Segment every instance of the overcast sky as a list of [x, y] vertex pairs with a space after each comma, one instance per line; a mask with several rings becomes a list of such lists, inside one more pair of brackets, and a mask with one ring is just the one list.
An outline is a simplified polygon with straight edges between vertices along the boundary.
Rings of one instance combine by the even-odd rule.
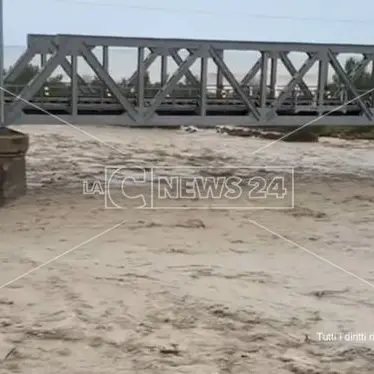
[[[347, 0], [315, 0], [311, 3], [298, 0], [265, 0], [261, 1], [247, 0], [191, 0], [179, 3], [169, 0], [132, 0], [4, 0], [5, 59], [7, 65], [12, 64], [23, 51], [27, 33], [42, 33], [47, 34], [66, 33], [126, 36], [229, 39], [263, 41], [285, 41], [366, 44], [374, 44], [374, 1], [360, 0], [360, 12], [352, 8], [352, 2]], [[110, 53], [110, 71], [116, 77], [129, 76], [136, 65], [136, 52], [127, 50], [115, 50]], [[257, 58], [255, 54], [228, 53], [226, 57], [227, 64], [240, 76], [244, 75]], [[289, 77], [284, 69], [280, 69], [279, 84], [285, 84]], [[155, 64], [151, 69], [152, 80], [157, 80], [159, 64]], [[303, 63], [303, 57], [292, 56], [297, 68]], [[91, 73], [84, 64], [80, 64], [80, 73], [85, 74]], [[311, 84], [316, 81], [315, 71], [306, 78]], [[214, 65], [210, 64], [210, 73], [214, 72]], [[194, 71], [200, 70], [196, 64]]]

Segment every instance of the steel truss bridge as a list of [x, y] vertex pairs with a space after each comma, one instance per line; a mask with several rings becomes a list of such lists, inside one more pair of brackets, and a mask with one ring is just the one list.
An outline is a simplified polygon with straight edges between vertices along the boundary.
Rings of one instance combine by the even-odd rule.
[[[114, 37], [73, 35], [29, 35], [27, 49], [5, 77], [5, 124], [59, 124], [61, 120], [74, 124], [113, 124], [135, 126], [160, 126], [193, 125], [207, 127], [228, 124], [246, 126], [300, 126], [312, 120], [312, 125], [374, 125], [374, 95], [371, 91], [363, 96], [353, 83], [370, 65], [374, 68], [374, 46], [362, 45], [258, 42]], [[128, 87], [120, 86], [108, 73], [109, 56], [108, 51], [109, 47], [124, 47], [137, 48], [137, 69], [129, 80]], [[260, 52], [261, 56], [240, 82], [224, 61], [224, 53], [229, 50]], [[70, 77], [70, 83], [56, 93], [48, 96], [45, 92], [47, 80], [58, 66]], [[14, 83], [37, 54], [41, 59], [41, 71], [25, 87], [16, 87]], [[89, 86], [77, 72], [78, 57], [83, 57], [104, 85], [99, 87]], [[145, 74], [157, 56], [161, 56], [160, 87], [149, 89], [145, 86]], [[340, 54], [361, 54], [363, 58], [352, 75], [347, 75], [336, 57]], [[280, 60], [292, 77], [287, 85], [277, 92], [277, 68]], [[333, 69], [342, 86], [333, 94], [326, 92], [329, 65]], [[217, 65], [216, 85], [212, 91], [207, 85], [209, 58]], [[314, 64], [318, 64], [318, 86], [314, 88], [308, 86], [304, 78]], [[300, 69], [296, 69], [289, 57], [289, 52], [303, 52], [307, 58]], [[168, 55], [177, 63], [178, 69], [169, 77], [167, 73]], [[189, 85], [182, 94], [173, 93], [184, 76]], [[200, 59], [200, 77], [193, 76], [190, 67]], [[92, 51], [95, 47], [102, 47], [103, 58], [101, 63]], [[223, 79], [230, 83], [232, 90], [225, 94]], [[260, 79], [256, 89], [250, 85], [259, 73]], [[186, 50], [189, 54], [184, 60], [180, 54], [180, 50]], [[347, 98], [358, 98], [347, 104]], [[151, 52], [145, 57], [146, 48]], [[51, 91], [57, 91], [52, 87], [47, 88]]]

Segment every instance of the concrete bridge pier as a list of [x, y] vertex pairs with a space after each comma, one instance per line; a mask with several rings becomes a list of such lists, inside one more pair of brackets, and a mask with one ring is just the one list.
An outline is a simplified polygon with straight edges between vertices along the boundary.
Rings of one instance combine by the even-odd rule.
[[1, 127], [0, 130], [0, 207], [26, 194], [27, 190], [26, 173], [26, 154], [29, 147], [29, 139], [28, 135], [11, 129]]

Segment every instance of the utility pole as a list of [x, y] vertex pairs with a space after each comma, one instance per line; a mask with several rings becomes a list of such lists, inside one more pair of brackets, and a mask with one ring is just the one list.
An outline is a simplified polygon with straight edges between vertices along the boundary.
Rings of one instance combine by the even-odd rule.
[[3, 12], [3, 0], [0, 0], [0, 127], [4, 127], [5, 125], [5, 120], [4, 99], [4, 33]]

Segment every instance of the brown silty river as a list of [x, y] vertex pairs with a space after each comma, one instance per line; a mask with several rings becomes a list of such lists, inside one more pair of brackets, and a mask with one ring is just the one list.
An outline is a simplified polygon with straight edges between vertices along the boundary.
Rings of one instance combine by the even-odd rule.
[[[322, 138], [319, 143], [301, 144], [225, 136], [209, 130], [190, 134], [179, 130], [145, 130], [87, 126], [79, 128], [86, 134], [67, 126], [22, 126], [17, 129], [30, 133], [30, 149], [27, 155], [29, 194], [4, 208], [0, 217], [1, 239], [0, 304], [0, 373], [74, 373], [78, 374], [137, 373], [245, 374], [250, 373], [345, 374], [374, 372], [374, 269], [374, 141], [346, 141]], [[278, 168], [283, 169], [288, 183], [290, 168], [294, 168], [294, 206], [287, 209], [271, 209], [275, 200], [257, 200], [249, 204], [245, 194], [235, 201], [235, 206], [249, 209], [211, 209], [214, 204], [201, 199], [174, 200], [164, 209], [136, 209], [136, 200], [127, 201], [126, 209], [106, 209], [103, 195], [83, 195], [83, 182], [105, 181], [105, 166], [123, 167], [130, 177], [139, 168], [157, 167], [160, 172], [181, 175], [209, 170], [219, 173], [230, 165], [230, 176], [251, 169], [251, 175], [269, 176]], [[129, 190], [133, 196], [141, 193], [148, 199], [151, 192], [147, 185], [133, 184]], [[117, 187], [114, 193], [115, 200], [122, 194]]]

